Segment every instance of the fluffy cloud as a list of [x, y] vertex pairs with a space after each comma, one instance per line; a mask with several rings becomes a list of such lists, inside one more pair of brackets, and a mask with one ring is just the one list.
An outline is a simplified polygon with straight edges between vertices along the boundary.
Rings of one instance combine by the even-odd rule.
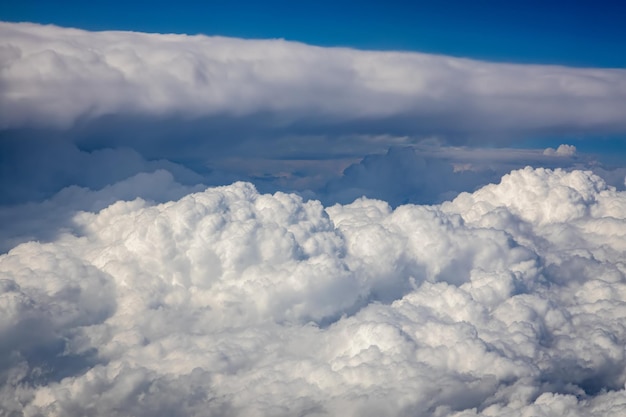
[[[5, 129], [39, 125], [68, 126], [106, 115], [182, 116], [185, 120], [212, 115], [214, 125], [232, 118], [248, 117], [258, 126], [275, 127], [297, 124], [305, 131], [331, 125], [342, 125], [348, 130], [371, 133], [382, 128], [410, 132], [471, 134], [495, 132], [598, 132], [626, 130], [626, 71], [616, 69], [583, 69], [554, 66], [500, 64], [416, 53], [358, 51], [345, 48], [323, 48], [279, 40], [247, 40], [216, 37], [148, 34], [125, 32], [91, 32], [30, 24], [0, 23], [1, 58], [0, 126]], [[392, 122], [380, 126], [381, 119]]]
[[287, 193], [260, 194], [247, 182], [209, 189], [158, 205], [141, 199], [116, 202], [99, 211], [83, 211], [72, 219], [74, 228], [59, 232], [49, 243], [25, 242], [1, 257], [0, 400], [6, 412], [24, 416], [133, 415], [168, 415], [181, 416], [402, 415], [423, 416], [622, 415], [626, 410], [626, 330], [622, 324], [626, 318], [626, 194], [611, 188], [591, 172], [526, 168], [504, 176], [501, 181], [437, 206], [404, 205], [393, 209], [384, 201], [365, 199], [331, 207]]
[[562, 144], [556, 149], [556, 150], [552, 148], [548, 148], [543, 151], [544, 155], [551, 156], [572, 156], [576, 154], [576, 147], [572, 145]]

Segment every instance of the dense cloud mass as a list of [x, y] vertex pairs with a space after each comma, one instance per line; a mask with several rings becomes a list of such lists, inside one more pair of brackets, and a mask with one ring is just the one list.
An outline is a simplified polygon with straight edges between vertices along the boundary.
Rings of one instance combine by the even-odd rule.
[[205, 116], [233, 117], [254, 116], [247, 122], [278, 127], [296, 123], [313, 127], [359, 122], [348, 129], [378, 129], [370, 123], [388, 119], [398, 129], [416, 132], [454, 133], [519, 132], [539, 131], [544, 133], [625, 131], [626, 127], [626, 71], [618, 69], [580, 69], [556, 66], [500, 64], [418, 53], [360, 51], [346, 48], [323, 48], [279, 40], [252, 40], [199, 36], [146, 34], [129, 32], [92, 32], [41, 25], [0, 23], [0, 68], [0, 128], [17, 128], [28, 126], [66, 126], [107, 115], [182, 116], [189, 119]]
[[93, 210], [80, 212], [48, 242], [22, 243], [0, 257], [0, 414], [10, 416], [325, 416], [620, 416], [626, 414], [626, 193], [614, 190], [591, 172], [526, 168], [504, 176], [501, 181], [435, 206], [402, 205], [394, 209], [381, 200], [359, 199], [350, 204], [329, 206], [288, 193], [261, 194], [248, 182], [212, 188], [159, 204], [140, 199], [103, 204], [93, 195]]

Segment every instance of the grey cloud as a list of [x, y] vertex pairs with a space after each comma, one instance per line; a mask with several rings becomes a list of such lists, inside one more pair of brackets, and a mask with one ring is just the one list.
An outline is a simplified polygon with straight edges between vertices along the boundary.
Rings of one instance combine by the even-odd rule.
[[[26, 334], [28, 317], [49, 323], [50, 332], [34, 333], [3, 346], [1, 402], [18, 415], [211, 415], [232, 416], [349, 415], [475, 416], [506, 415], [618, 415], [624, 409], [626, 380], [625, 277], [626, 196], [590, 172], [525, 168], [504, 176], [501, 181], [435, 206], [404, 205], [394, 209], [387, 202], [362, 198], [348, 205], [324, 206], [289, 193], [261, 194], [246, 182], [210, 189], [159, 205], [141, 200], [118, 201], [97, 212], [83, 211], [74, 217], [76, 227], [47, 243], [25, 243], [0, 256], [0, 272], [4, 278], [0, 300], [5, 334]], [[80, 364], [53, 379], [65, 356]], [[32, 379], [41, 369], [48, 369], [48, 379]], [[37, 355], [24, 355], [30, 346], [38, 346]]]
[[81, 211], [98, 211], [117, 201], [122, 200], [130, 201], [139, 198], [154, 202], [162, 202], [179, 198], [185, 195], [206, 188], [202, 185], [188, 186], [176, 182], [172, 174], [165, 170], [157, 170], [153, 172], [140, 173], [110, 185], [94, 190], [74, 185], [63, 189], [45, 201], [0, 206], [0, 223], [4, 226], [0, 232], [0, 252], [6, 252], [18, 244], [33, 240], [44, 242], [53, 241], [62, 233], [80, 233], [80, 227], [74, 221], [74, 216]]
[[362, 196], [385, 200], [394, 206], [410, 203], [436, 203], [455, 196], [462, 191], [471, 191], [479, 186], [493, 181], [499, 178], [498, 173], [489, 168], [477, 170], [457, 170], [451, 161], [425, 154], [412, 147], [393, 147], [385, 154], [368, 155], [361, 161], [346, 168], [341, 176], [330, 180], [320, 194], [320, 198], [328, 202], [348, 203]]
[[166, 170], [179, 181], [186, 184], [198, 184], [205, 178], [199, 174], [181, 165], [165, 160], [147, 160], [135, 150], [125, 147], [107, 148], [85, 151], [69, 141], [54, 137], [49, 139], [28, 137], [23, 139], [17, 138], [0, 138], [0, 186], [4, 192], [0, 198], [0, 204], [30, 201], [40, 201], [50, 197], [63, 188], [69, 186], [88, 187], [96, 190], [114, 184], [142, 172], [153, 172], [157, 170]]
[[384, 200], [394, 206], [410, 203], [419, 204], [429, 204], [438, 203], [455, 197], [462, 192], [471, 192], [486, 184], [498, 181], [500, 177], [511, 171], [528, 166], [551, 168], [576, 169], [591, 169], [608, 183], [620, 189], [624, 188], [624, 168], [605, 166], [589, 155], [577, 155], [573, 145], [561, 144], [556, 151], [550, 147], [546, 150], [502, 148], [492, 149], [444, 146], [424, 142], [408, 146], [394, 146], [385, 153], [370, 154], [361, 160], [350, 165], [339, 175], [329, 180], [324, 187], [317, 190], [317, 197], [328, 204], [338, 203], [348, 203], [362, 196]]

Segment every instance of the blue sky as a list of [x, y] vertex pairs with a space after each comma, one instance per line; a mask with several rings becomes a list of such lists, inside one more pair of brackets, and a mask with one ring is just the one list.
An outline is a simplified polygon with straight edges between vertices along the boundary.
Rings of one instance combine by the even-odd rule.
[[619, 1], [485, 1], [363, 1], [329, 0], [302, 2], [276, 0], [262, 1], [91, 1], [66, 0], [60, 1], [23, 0], [1, 2], [0, 19], [13, 22], [26, 21], [95, 30], [117, 29], [150, 32], [198, 33], [249, 38], [283, 38], [322, 46], [347, 46], [365, 49], [379, 49], [410, 50], [490, 60], [526, 63], [540, 63], [600, 67], [626, 67], [626, 26], [622, 23], [626, 12], [626, 3]]

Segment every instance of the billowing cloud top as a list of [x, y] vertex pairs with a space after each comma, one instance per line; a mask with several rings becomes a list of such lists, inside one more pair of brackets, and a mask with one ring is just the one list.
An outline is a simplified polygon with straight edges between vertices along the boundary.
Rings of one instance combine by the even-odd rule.
[[211, 189], [160, 205], [140, 200], [115, 203], [98, 212], [82, 212], [74, 218], [71, 233], [61, 233], [49, 243], [25, 242], [0, 258], [0, 402], [9, 415], [42, 416], [295, 416], [620, 416], [626, 414], [626, 264], [626, 194], [611, 188], [591, 172], [527, 169], [506, 174], [502, 181], [438, 206], [402, 206], [393, 210], [383, 201], [360, 199], [349, 205], [324, 206], [291, 194], [263, 195], [246, 183]]
[[291, 123], [348, 124], [366, 120], [393, 120], [395, 129], [414, 132], [472, 133], [541, 131], [546, 132], [587, 132], [626, 131], [626, 71], [615, 69], [582, 69], [554, 66], [501, 64], [415, 53], [361, 51], [343, 48], [323, 48], [279, 40], [247, 40], [217, 37], [149, 34], [126, 32], [92, 32], [31, 24], [0, 23], [0, 127], [4, 129], [28, 126], [69, 126], [79, 121], [110, 114], [179, 115], [186, 117], [220, 116], [237, 117], [261, 115], [277, 126]]

